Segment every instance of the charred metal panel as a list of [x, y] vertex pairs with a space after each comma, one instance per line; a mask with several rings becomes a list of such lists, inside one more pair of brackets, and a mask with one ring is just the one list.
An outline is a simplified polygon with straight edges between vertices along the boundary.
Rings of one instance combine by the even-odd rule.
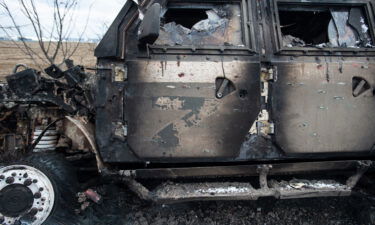
[[123, 119], [124, 83], [112, 83], [112, 71], [109, 69], [101, 69], [98, 74], [100, 77], [98, 84], [96, 103], [96, 127], [95, 133], [97, 142], [101, 156], [105, 162], [110, 162], [114, 163], [121, 162], [138, 162], [137, 158], [129, 148], [124, 134], [120, 135], [117, 135], [116, 129], [118, 125], [122, 126], [124, 118]]
[[287, 153], [323, 153], [334, 152], [338, 153], [353, 152], [364, 152], [369, 151], [373, 148], [375, 141], [375, 120], [371, 117], [375, 112], [375, 99], [374, 95], [375, 81], [375, 65], [371, 63], [358, 62], [358, 58], [352, 61], [348, 59], [344, 61], [322, 63], [314, 62], [277, 63], [278, 73], [278, 80], [274, 83], [272, 94], [273, 115], [276, 131], [275, 135], [277, 144]]
[[[105, 82], [100, 87], [98, 99], [102, 99], [97, 112], [97, 137], [102, 154], [106, 162], [126, 162], [133, 161], [124, 152], [131, 153], [140, 160], [153, 163], [236, 162], [276, 159], [331, 159], [355, 155], [364, 156], [373, 148], [375, 124], [370, 117], [375, 109], [373, 91], [375, 83], [373, 62], [374, 42], [372, 1], [361, 0], [357, 1], [321, 0], [305, 1], [301, 0], [233, 1], [229, 2], [217, 1], [202, 2], [177, 0], [160, 2], [161, 10], [159, 36], [154, 43], [139, 43], [141, 14], [145, 15], [155, 1], [137, 5], [133, 4], [116, 19], [117, 32], [108, 35], [117, 37], [103, 41], [104, 46], [99, 46], [97, 52], [116, 49], [116, 54], [99, 54], [99, 65], [105, 64], [108, 69], [114, 64], [123, 66], [126, 76], [114, 79], [108, 75]], [[349, 42], [334, 40], [336, 36], [345, 38], [344, 32], [348, 27], [358, 33], [359, 37], [351, 38]], [[128, 133], [119, 138], [121, 127], [126, 125]], [[229, 10], [221, 10], [217, 6], [230, 5]], [[346, 17], [343, 24], [336, 16]], [[123, 87], [122, 92], [116, 92], [119, 86]]]
[[[220, 176], [233, 177], [240, 177], [255, 176], [259, 175], [259, 165], [236, 165], [232, 166], [216, 166], [194, 167], [172, 168], [139, 169], [132, 171], [128, 171], [129, 173], [133, 173], [135, 178], [146, 179], [160, 179], [164, 178], [167, 179], [190, 178], [212, 178]], [[325, 173], [333, 173], [337, 170], [344, 171], [350, 174], [358, 168], [358, 161], [327, 161], [325, 162], [311, 162], [289, 163], [272, 164], [272, 168], [269, 172], [269, 175], [294, 175], [308, 173], [312, 174]]]
[[[239, 154], [240, 147], [252, 124], [255, 120], [260, 110], [260, 85], [259, 74], [260, 68], [258, 63], [235, 61], [214, 62], [174, 61], [130, 61], [128, 65], [129, 81], [126, 89], [127, 94], [129, 130], [128, 141], [131, 148], [139, 156], [143, 158], [234, 158]], [[217, 86], [216, 79], [221, 77], [230, 80], [235, 87], [234, 91], [220, 99], [216, 97]]]

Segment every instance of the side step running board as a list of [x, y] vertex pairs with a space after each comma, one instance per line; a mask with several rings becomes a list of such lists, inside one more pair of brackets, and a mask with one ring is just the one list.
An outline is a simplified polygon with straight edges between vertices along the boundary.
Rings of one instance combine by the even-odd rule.
[[157, 201], [162, 202], [176, 202], [196, 200], [256, 200], [261, 197], [268, 197], [272, 196], [279, 199], [304, 198], [326, 196], [348, 196], [351, 194], [351, 190], [348, 186], [337, 183], [333, 181], [309, 181], [291, 180], [293, 181], [279, 183], [275, 181], [274, 183], [274, 187], [256, 189], [247, 183], [205, 183], [183, 184], [169, 184], [161, 186], [154, 191]]
[[131, 190], [138, 194], [138, 196], [144, 199], [162, 203], [168, 203], [188, 201], [223, 200], [256, 200], [262, 197], [274, 197], [280, 199], [305, 198], [331, 196], [349, 196], [352, 190], [362, 176], [368, 169], [371, 165], [371, 161], [360, 161], [356, 173], [347, 179], [345, 185], [334, 180], [307, 180], [293, 179], [289, 181], [278, 181], [272, 180], [268, 181], [267, 177], [268, 173], [272, 166], [268, 165], [259, 166], [259, 182], [260, 188], [254, 188], [250, 183], [230, 182], [216, 182], [194, 183], [165, 183], [151, 191], [138, 182], [134, 179], [120, 172], [123, 177], [124, 182], [128, 185]]

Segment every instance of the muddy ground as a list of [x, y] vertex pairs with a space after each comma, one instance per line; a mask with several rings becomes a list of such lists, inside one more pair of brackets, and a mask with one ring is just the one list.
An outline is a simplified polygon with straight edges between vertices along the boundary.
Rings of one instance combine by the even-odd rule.
[[257, 201], [229, 201], [199, 202], [181, 203], [170, 205], [163, 205], [153, 204], [142, 201], [119, 185], [99, 187], [97, 191], [103, 195], [103, 201], [100, 205], [92, 203], [80, 217], [83, 225], [176, 225], [217, 225], [226, 224], [235, 225], [258, 224], [267, 225], [296, 224], [309, 225], [316, 224], [323, 225], [340, 224], [345, 225], [364, 224], [359, 221], [358, 212], [366, 200], [356, 197], [328, 198], [303, 199], [293, 200], [277, 200], [270, 198]]

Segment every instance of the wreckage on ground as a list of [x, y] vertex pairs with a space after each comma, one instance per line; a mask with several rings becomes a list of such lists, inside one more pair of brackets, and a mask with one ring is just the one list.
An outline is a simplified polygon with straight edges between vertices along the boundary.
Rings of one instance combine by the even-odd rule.
[[[0, 169], [0, 222], [7, 225], [26, 220], [33, 224], [55, 224], [65, 220], [70, 209], [61, 210], [62, 206], [72, 200], [77, 186], [74, 169], [81, 167], [84, 163], [93, 161], [101, 176], [123, 182], [143, 199], [164, 203], [197, 200], [254, 200], [264, 197], [275, 197], [280, 199], [351, 195], [364, 175], [371, 178], [374, 158], [375, 122], [371, 117], [375, 110], [375, 94], [374, 1], [307, 1], [297, 0], [181, 1], [145, 1], [138, 2], [128, 1], [122, 9], [95, 51], [98, 62], [94, 72], [90, 73], [68, 61], [65, 71], [53, 65], [41, 73], [28, 68], [10, 75], [0, 89], [0, 150], [3, 161], [16, 157], [18, 161], [4, 164]], [[16, 195], [20, 200], [16, 204], [11, 201]], [[72, 161], [76, 167], [69, 166], [66, 161]]]

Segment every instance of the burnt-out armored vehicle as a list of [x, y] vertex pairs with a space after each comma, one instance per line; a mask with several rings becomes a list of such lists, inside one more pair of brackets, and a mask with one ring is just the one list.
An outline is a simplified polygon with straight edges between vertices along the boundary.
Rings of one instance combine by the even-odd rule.
[[[11, 224], [17, 221], [29, 220], [33, 224], [52, 224], [63, 219], [61, 208], [75, 192], [77, 183], [74, 170], [89, 162], [94, 162], [101, 176], [122, 181], [143, 199], [164, 203], [197, 200], [256, 200], [263, 197], [273, 197], [281, 199], [352, 195], [361, 177], [366, 177], [367, 184], [371, 183], [375, 144], [375, 96], [374, 0], [345, 1], [263, 0], [207, 1], [181, 0], [159, 1], [127, 2], [96, 49], [97, 65], [92, 74], [68, 61], [65, 70], [53, 65], [45, 70], [46, 77], [31, 69], [19, 70], [9, 76], [1, 91], [1, 149], [4, 161], [12, 154], [24, 156], [16, 162], [4, 164], [0, 171], [0, 223]], [[17, 198], [18, 204], [11, 203]]]

